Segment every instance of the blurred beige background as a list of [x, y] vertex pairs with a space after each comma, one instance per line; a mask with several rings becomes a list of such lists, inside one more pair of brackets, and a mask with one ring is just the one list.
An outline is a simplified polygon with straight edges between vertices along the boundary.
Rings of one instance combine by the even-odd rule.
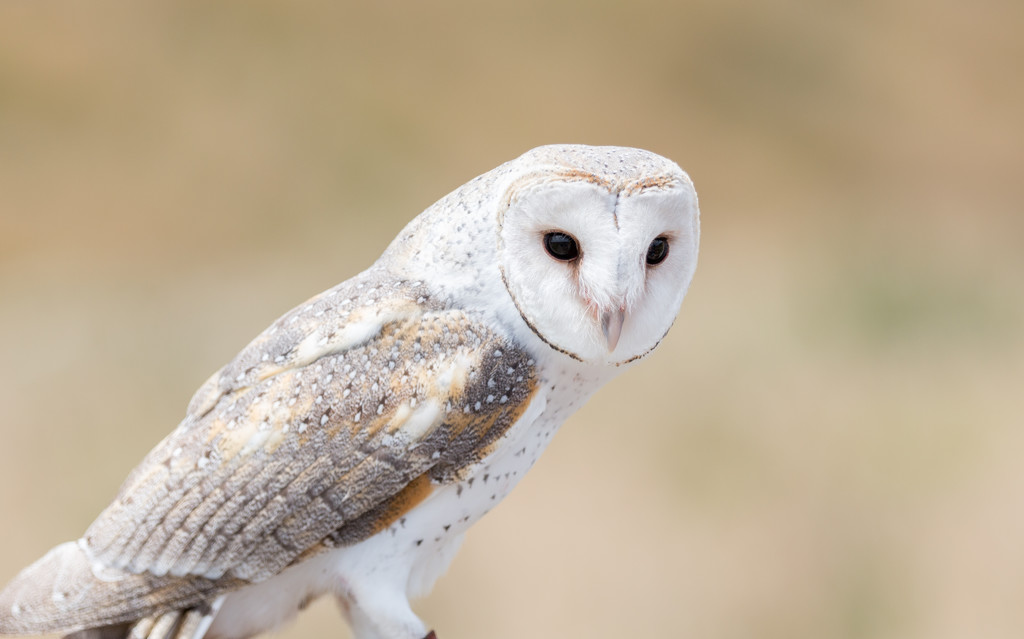
[[[0, 5], [0, 582], [59, 542], [77, 537], [111, 498], [128, 470], [179, 420], [194, 388], [280, 313], [367, 266], [408, 219], [459, 184], [540, 143], [563, 142], [641, 146], [669, 156], [690, 172], [702, 200], [704, 241], [695, 283], [670, 337], [650, 360], [607, 388], [566, 425], [544, 458], [505, 503], [473, 530], [450, 572], [417, 608], [445, 639], [490, 637], [943, 638], [1024, 636], [1024, 43], [1024, 2], [720, 2], [277, 2], [79, 3], [40, 0]], [[348, 636], [330, 600], [322, 600], [282, 634], [287, 637]]]

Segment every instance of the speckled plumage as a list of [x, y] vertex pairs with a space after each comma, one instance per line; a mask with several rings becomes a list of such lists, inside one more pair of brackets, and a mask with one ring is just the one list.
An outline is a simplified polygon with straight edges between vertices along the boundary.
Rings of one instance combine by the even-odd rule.
[[[0, 634], [71, 632], [80, 637], [246, 637], [276, 626], [317, 595], [334, 593], [359, 639], [419, 639], [427, 629], [409, 608], [408, 597], [425, 594], [448, 565], [466, 529], [505, 496], [539, 456], [561, 422], [607, 380], [654, 348], [671, 325], [693, 273], [699, 233], [696, 199], [688, 177], [668, 160], [645, 151], [612, 147], [544, 146], [467, 183], [412, 220], [373, 267], [306, 302], [277, 320], [196, 392], [180, 425], [128, 476], [117, 497], [78, 541], [62, 544], [20, 574], [0, 595]], [[580, 259], [561, 262], [539, 248], [547, 232], [564, 229], [579, 240]], [[644, 264], [644, 250], [656, 236], [674, 246], [664, 264]]]

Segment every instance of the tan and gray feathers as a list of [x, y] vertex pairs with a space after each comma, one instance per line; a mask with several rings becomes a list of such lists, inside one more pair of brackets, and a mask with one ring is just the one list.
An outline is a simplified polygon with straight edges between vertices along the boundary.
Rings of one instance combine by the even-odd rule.
[[470, 313], [433, 302], [423, 286], [415, 282], [386, 283], [373, 270], [323, 294], [281, 318], [203, 386], [192, 401], [187, 417], [129, 476], [116, 499], [89, 528], [80, 543], [62, 545], [24, 572], [0, 599], [0, 633], [65, 631], [121, 622], [203, 604], [220, 593], [271, 577], [298, 559], [327, 548], [359, 542], [394, 522], [438, 485], [456, 479], [463, 469], [482, 459], [528, 403], [536, 384], [533, 362], [520, 350], [491, 332]]

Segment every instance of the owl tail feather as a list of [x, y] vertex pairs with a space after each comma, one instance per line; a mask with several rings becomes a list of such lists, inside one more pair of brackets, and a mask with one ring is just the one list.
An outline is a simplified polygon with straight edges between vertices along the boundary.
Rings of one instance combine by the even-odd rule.
[[173, 611], [144, 618], [132, 623], [127, 623], [88, 629], [67, 635], [62, 639], [201, 639], [212, 622], [217, 606], [212, 607]]
[[64, 632], [74, 639], [186, 639], [203, 635], [218, 607], [205, 602], [218, 600], [218, 589], [214, 583], [203, 578], [158, 577], [148, 574], [134, 574], [103, 566], [91, 560], [79, 542], [68, 542], [55, 547], [42, 558], [24, 570], [0, 592], [0, 635], [20, 635]]

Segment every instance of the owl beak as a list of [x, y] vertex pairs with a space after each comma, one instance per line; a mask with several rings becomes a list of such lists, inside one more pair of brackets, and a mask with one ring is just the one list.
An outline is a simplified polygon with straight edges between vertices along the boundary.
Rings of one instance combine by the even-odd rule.
[[625, 317], [625, 308], [621, 307], [613, 311], [606, 311], [601, 314], [601, 321], [602, 329], [607, 345], [609, 354], [614, 351], [620, 338], [621, 332]]

